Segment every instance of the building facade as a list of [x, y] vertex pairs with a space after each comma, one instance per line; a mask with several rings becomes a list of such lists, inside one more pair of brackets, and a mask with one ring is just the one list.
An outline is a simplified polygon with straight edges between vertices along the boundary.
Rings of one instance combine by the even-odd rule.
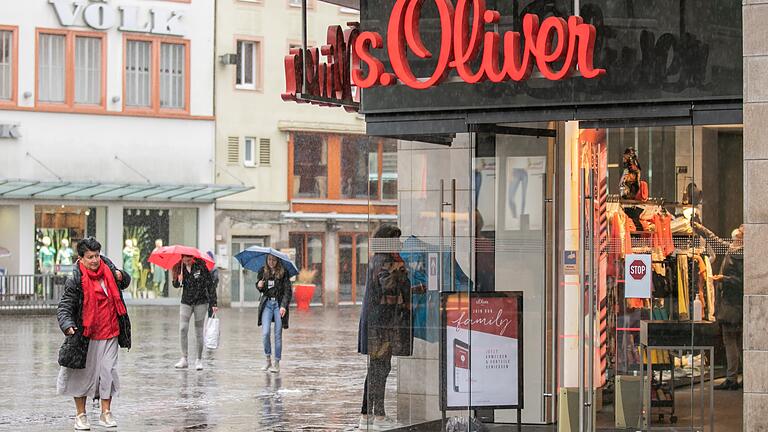
[[[367, 226], [369, 219], [394, 218], [396, 206], [396, 154], [391, 144], [366, 137], [362, 117], [340, 109], [320, 110], [307, 106], [285, 104], [281, 100], [284, 84], [283, 58], [287, 50], [301, 46], [301, 1], [273, 1], [222, 0], [217, 2], [216, 59], [216, 182], [254, 187], [249, 191], [218, 200], [216, 204], [216, 248], [219, 266], [223, 266], [220, 298], [225, 305], [246, 306], [259, 304], [253, 273], [244, 271], [232, 256], [244, 248], [255, 245], [267, 246], [287, 251], [296, 258], [298, 267], [314, 272], [311, 280], [316, 286], [312, 300], [314, 304], [332, 305], [358, 302], [362, 295], [367, 259]], [[325, 43], [327, 25], [360, 20], [357, 11], [310, 0], [308, 14], [308, 39], [310, 45]], [[373, 216], [369, 217], [368, 188], [380, 190], [381, 197], [374, 205]]]
[[146, 259], [157, 244], [181, 243], [212, 251], [214, 244], [214, 199], [231, 192], [227, 186], [214, 186], [214, 2], [143, 1], [129, 0], [102, 2], [33, 0], [5, 9], [0, 20], [0, 122], [3, 132], [0, 145], [0, 195], [1, 243], [12, 255], [0, 263], [7, 274], [34, 274], [67, 273], [76, 241], [92, 234], [105, 244], [104, 253], [130, 270], [136, 281], [131, 294], [141, 297], [177, 295], [160, 274], [154, 278]]

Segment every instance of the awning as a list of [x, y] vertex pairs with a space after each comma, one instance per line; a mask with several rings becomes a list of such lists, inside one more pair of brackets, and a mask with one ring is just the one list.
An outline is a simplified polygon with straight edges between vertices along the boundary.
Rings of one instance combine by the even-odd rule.
[[217, 199], [252, 189], [252, 187], [235, 185], [187, 185], [179, 184], [175, 185], [167, 184], [158, 185], [148, 184], [70, 182], [47, 182], [30, 180], [8, 179], [0, 179], [0, 199], [53, 199], [88, 200], [157, 201], [190, 202], [212, 203]]
[[399, 216], [388, 214], [362, 214], [340, 213], [316, 213], [294, 212], [286, 212], [281, 214], [283, 218], [300, 220], [305, 221], [323, 221], [327, 220], [346, 221], [352, 221], [367, 222], [370, 220], [397, 220]]

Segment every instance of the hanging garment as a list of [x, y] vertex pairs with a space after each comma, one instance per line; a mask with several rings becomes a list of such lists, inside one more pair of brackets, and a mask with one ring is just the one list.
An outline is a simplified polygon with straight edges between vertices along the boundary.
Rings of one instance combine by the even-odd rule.
[[697, 254], [692, 257], [696, 264], [696, 268], [698, 272], [696, 284], [696, 296], [699, 300], [703, 308], [702, 315], [703, 320], [708, 314], [708, 308], [706, 288], [707, 273], [706, 272], [706, 265], [704, 259], [699, 255]]
[[705, 255], [704, 260], [706, 268], [706, 280], [707, 302], [707, 314], [706, 319], [709, 321], [714, 321], [715, 317], [715, 292], [713, 278], [713, 272], [711, 262], [709, 257]]
[[688, 302], [689, 296], [688, 260], [688, 255], [681, 254], [677, 256], [678, 294], [677, 298], [678, 304], [679, 320], [687, 320], [689, 316]]

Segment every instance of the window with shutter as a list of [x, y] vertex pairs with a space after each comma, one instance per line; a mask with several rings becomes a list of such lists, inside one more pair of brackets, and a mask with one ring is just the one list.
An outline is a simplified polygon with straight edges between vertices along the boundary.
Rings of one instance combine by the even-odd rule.
[[271, 161], [271, 142], [269, 138], [263, 138], [259, 140], [259, 165], [270, 165]]
[[239, 137], [229, 137], [228, 139], [227, 156], [227, 160], [228, 164], [237, 164], [239, 161]]

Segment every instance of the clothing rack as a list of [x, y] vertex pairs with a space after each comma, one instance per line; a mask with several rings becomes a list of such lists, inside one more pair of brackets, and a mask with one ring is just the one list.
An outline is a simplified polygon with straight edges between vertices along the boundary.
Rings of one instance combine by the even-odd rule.
[[666, 205], [664, 198], [649, 198], [645, 201], [626, 199], [621, 198], [621, 196], [617, 194], [609, 194], [607, 197], [607, 203], [618, 203], [624, 205]]

